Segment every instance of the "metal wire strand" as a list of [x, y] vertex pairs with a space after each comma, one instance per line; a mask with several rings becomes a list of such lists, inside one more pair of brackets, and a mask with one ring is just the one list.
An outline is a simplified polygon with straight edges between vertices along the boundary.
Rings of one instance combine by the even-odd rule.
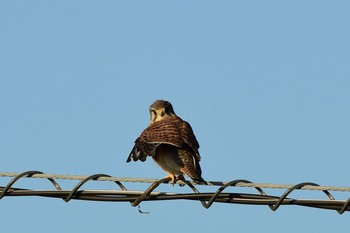
[[[7, 185], [2, 192], [1, 194], [0, 192], [0, 199], [1, 199], [5, 196], [7, 192], [12, 186], [15, 183], [20, 179], [24, 177], [31, 177], [36, 174], [43, 174], [43, 172], [37, 171], [27, 171], [16, 175]], [[61, 190], [61, 188], [56, 181], [52, 178], [48, 177], [47, 179], [52, 183], [57, 190]]]
[[[228, 182], [223, 182], [213, 181], [207, 182], [206, 186], [220, 186], [215, 192], [201, 192], [195, 187], [196, 183], [188, 181], [180, 181], [176, 182], [181, 186], [187, 185], [194, 193], [155, 192], [158, 186], [162, 184], [169, 184], [170, 178], [157, 179], [129, 178], [112, 177], [105, 174], [96, 174], [89, 176], [72, 176], [45, 174], [40, 171], [27, 171], [22, 173], [18, 173], [0, 172], [0, 177], [14, 177], [4, 186], [0, 186], [0, 199], [6, 196], [38, 196], [62, 199], [67, 202], [73, 199], [78, 200], [125, 202], [130, 202], [133, 207], [139, 206], [141, 202], [146, 201], [177, 200], [185, 200], [200, 201], [204, 208], [210, 208], [214, 202], [232, 204], [243, 204], [266, 205], [275, 212], [281, 205], [297, 205], [316, 208], [335, 210], [340, 214], [350, 210], [350, 197], [346, 200], [336, 200], [330, 191], [335, 191], [350, 192], [350, 187], [321, 186], [315, 183], [307, 182], [294, 185], [263, 184], [253, 183], [247, 180], [235, 180]], [[36, 190], [13, 187], [19, 180], [28, 179], [32, 179], [36, 178], [47, 179], [53, 184], [55, 190]], [[295, 199], [290, 197], [295, 190], [316, 190], [321, 191], [326, 195], [328, 199], [312, 200], [314, 199]], [[118, 185], [121, 190], [82, 190], [81, 187], [86, 183], [91, 181], [112, 182]], [[152, 183], [145, 191], [134, 191], [128, 190], [122, 182]], [[60, 185], [55, 181], [59, 179], [80, 180], [71, 190], [62, 190]], [[258, 191], [259, 194], [243, 193], [223, 192], [229, 187], [241, 187], [252, 188]], [[280, 196], [268, 195], [262, 188], [285, 189], [285, 192]], [[147, 212], [142, 212], [139, 207], [139, 213], [149, 213]]]

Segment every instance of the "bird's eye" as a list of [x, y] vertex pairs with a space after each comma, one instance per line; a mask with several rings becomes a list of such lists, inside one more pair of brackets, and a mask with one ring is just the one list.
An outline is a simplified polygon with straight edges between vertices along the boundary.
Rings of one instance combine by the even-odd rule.
[[151, 112], [155, 115], [157, 115], [157, 112], [155, 110], [151, 110]]
[[171, 115], [172, 111], [170, 107], [168, 105], [165, 109], [165, 112], [169, 115]]

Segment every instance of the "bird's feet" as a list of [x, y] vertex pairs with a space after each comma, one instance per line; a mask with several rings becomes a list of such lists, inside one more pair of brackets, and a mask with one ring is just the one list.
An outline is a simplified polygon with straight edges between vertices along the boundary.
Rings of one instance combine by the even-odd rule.
[[[183, 181], [184, 183], [185, 181], [185, 179], [183, 175], [182, 174], [177, 176], [174, 174], [170, 174], [164, 178], [171, 178], [171, 183], [173, 187], [175, 183], [179, 180]], [[183, 184], [180, 184], [180, 186], [183, 186]]]
[[177, 179], [175, 175], [174, 174], [170, 174], [169, 172], [169, 175], [165, 178], [171, 178], [171, 183], [173, 187], [174, 185], [175, 184]]
[[183, 175], [184, 174], [180, 174], [177, 178], [177, 180], [180, 180], [184, 182], [184, 183], [180, 184], [178, 184], [182, 187], [186, 185], [184, 184], [186, 181]]

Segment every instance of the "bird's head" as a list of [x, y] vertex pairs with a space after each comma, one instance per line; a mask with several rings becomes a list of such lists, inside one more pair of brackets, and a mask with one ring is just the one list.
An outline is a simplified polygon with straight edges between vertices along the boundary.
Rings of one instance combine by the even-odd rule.
[[150, 107], [149, 109], [150, 113], [151, 121], [150, 123], [152, 124], [154, 122], [162, 120], [172, 116], [176, 116], [176, 115], [170, 102], [162, 100], [156, 100]]

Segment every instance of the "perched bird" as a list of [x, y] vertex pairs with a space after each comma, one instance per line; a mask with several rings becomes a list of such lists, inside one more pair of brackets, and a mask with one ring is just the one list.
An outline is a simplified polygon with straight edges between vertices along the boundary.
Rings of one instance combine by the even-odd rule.
[[126, 161], [127, 162], [140, 160], [142, 162], [146, 160], [147, 156], [152, 156], [153, 160], [164, 170], [169, 174], [173, 185], [178, 180], [184, 180], [183, 174], [188, 176], [197, 183], [205, 183], [204, 179], [201, 176], [202, 171], [199, 162], [201, 158], [198, 150], [199, 148], [199, 144], [189, 123], [186, 122], [176, 115], [170, 102], [162, 100], [157, 100], [149, 107], [150, 117], [151, 117], [149, 126], [146, 128], [136, 140], [133, 148]]

